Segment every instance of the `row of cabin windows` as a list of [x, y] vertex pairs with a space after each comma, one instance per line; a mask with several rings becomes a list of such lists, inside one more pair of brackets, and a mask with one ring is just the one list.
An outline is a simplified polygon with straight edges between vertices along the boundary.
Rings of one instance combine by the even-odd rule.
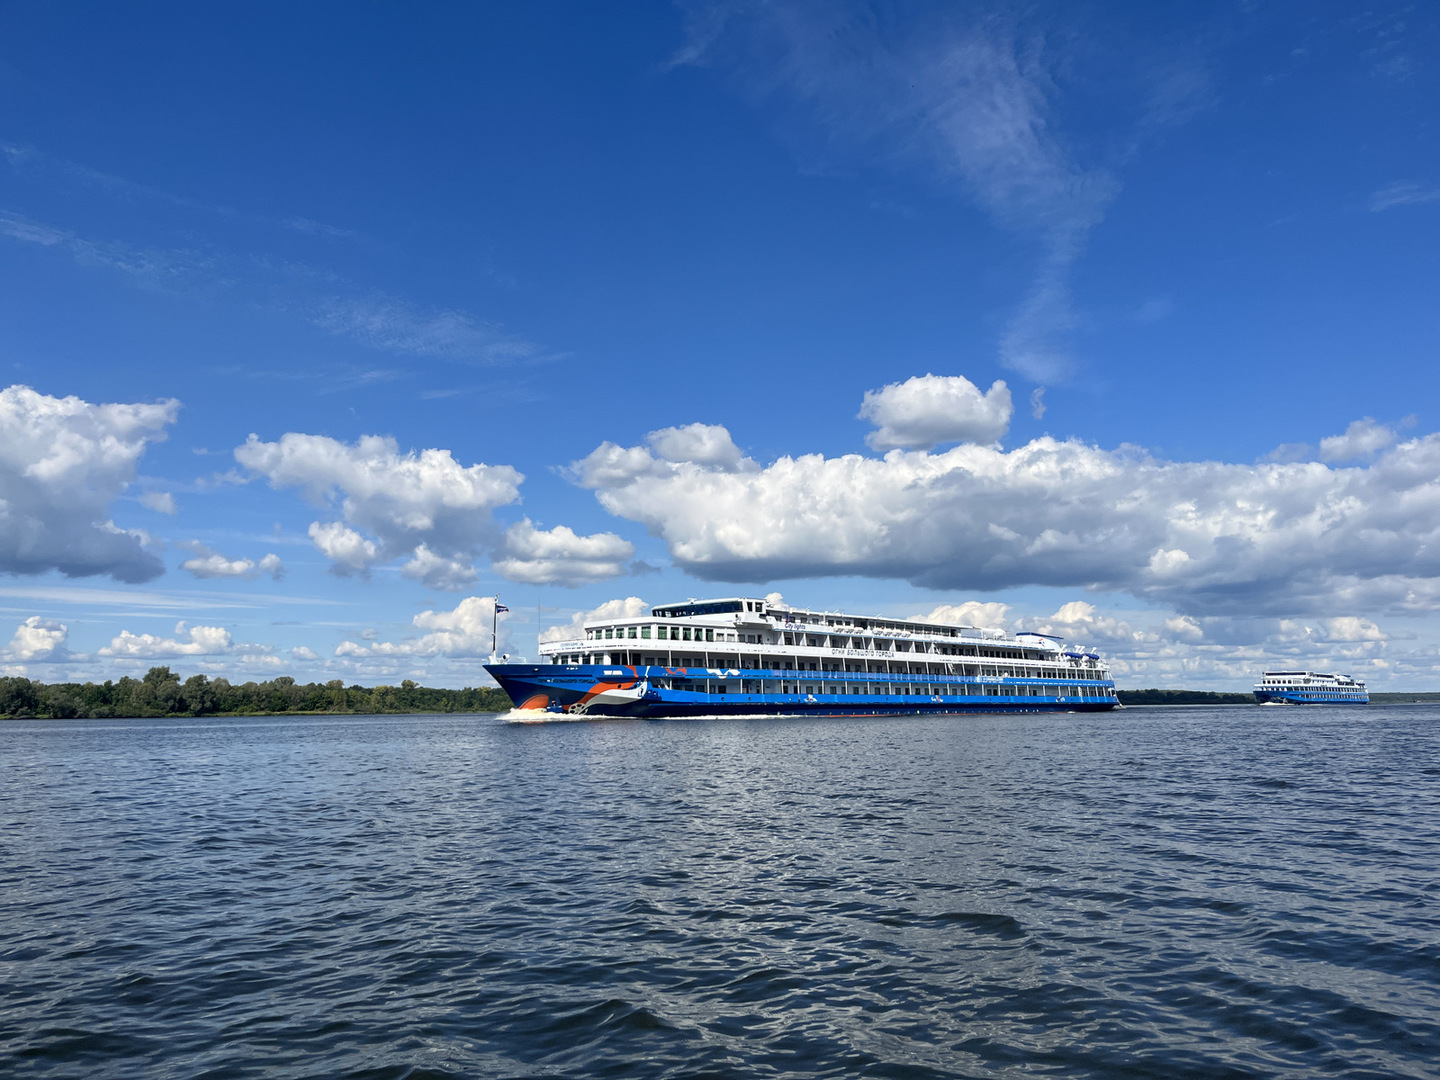
[[[1087, 667], [1069, 666], [1058, 669], [1034, 668], [1005, 665], [996, 666], [967, 664], [959, 665], [947, 665], [958, 673], [986, 676], [1032, 678], [1098, 679], [1103, 677], [1104, 671], [1093, 664]], [[772, 669], [787, 669], [864, 672], [867, 668], [856, 662], [813, 662], [792, 657], [755, 657], [757, 666]], [[633, 626], [629, 635], [625, 634], [625, 628], [612, 628], [616, 636], [622, 640], [635, 638]], [[641, 638], [648, 640], [647, 627], [641, 627]], [[699, 627], [693, 641], [701, 641]], [[596, 640], [602, 640], [600, 631], [595, 631]], [[560, 662], [585, 662], [578, 659]], [[658, 664], [664, 662], [657, 658], [653, 663]], [[641, 660], [641, 664], [653, 661]]]
[[1339, 690], [1352, 691], [1359, 691], [1361, 687], [1354, 685], [1341, 684], [1337, 686], [1326, 684], [1270, 684], [1269, 689], [1290, 690], [1302, 690], [1319, 692]]
[[[926, 653], [929, 643], [925, 641], [856, 638], [787, 632], [782, 635], [782, 644], [814, 647], [853, 648], [859, 650], [892, 651]], [[1035, 659], [1018, 649], [993, 647], [934, 645], [934, 654], [956, 656], [981, 656], [993, 659]]]
[[[662, 625], [654, 627], [655, 638], [660, 640], [716, 642], [715, 629], [694, 627], [692, 636], [692, 627], [667, 627]], [[611, 627], [600, 630], [586, 630], [587, 640], [637, 639], [648, 640], [652, 639], [652, 626]], [[721, 640], [735, 641], [735, 635], [727, 635], [722, 632]]]

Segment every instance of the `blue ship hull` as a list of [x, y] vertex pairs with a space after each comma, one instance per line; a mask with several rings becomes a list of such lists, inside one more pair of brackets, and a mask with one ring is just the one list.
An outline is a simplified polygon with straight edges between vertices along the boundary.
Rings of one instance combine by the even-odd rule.
[[[989, 678], [950, 678], [892, 675], [882, 680], [898, 693], [847, 693], [857, 680], [854, 673], [781, 670], [702, 669], [643, 666], [495, 664], [485, 666], [518, 708], [576, 715], [648, 718], [761, 715], [877, 716], [946, 713], [1022, 713], [1104, 711], [1117, 707], [1113, 683]], [[793, 692], [761, 692], [760, 686], [774, 682]]]
[[1369, 693], [1349, 691], [1262, 691], [1256, 690], [1255, 695], [1258, 704], [1289, 704], [1312, 705], [1337, 704], [1369, 704]]

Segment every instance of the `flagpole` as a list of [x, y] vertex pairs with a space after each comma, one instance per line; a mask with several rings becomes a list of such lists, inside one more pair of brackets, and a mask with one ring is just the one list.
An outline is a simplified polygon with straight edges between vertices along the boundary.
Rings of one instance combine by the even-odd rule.
[[499, 603], [498, 594], [493, 597], [492, 624], [492, 642], [491, 663], [499, 662], [497, 651], [498, 647], [498, 613], [503, 612], [509, 612], [510, 609]]

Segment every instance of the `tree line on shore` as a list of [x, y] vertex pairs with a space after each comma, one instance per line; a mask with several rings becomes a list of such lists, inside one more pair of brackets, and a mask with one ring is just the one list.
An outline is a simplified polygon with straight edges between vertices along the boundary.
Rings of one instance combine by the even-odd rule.
[[395, 686], [346, 686], [342, 680], [301, 684], [286, 675], [265, 681], [234, 684], [224, 678], [197, 674], [183, 680], [167, 666], [151, 668], [142, 679], [127, 677], [102, 683], [43, 683], [22, 677], [0, 677], [0, 717], [48, 719], [107, 718], [304, 713], [364, 714], [428, 712], [451, 713], [504, 711], [512, 707], [508, 696], [496, 686], [455, 690], [423, 687], [408, 679]]
[[1206, 705], [1229, 704], [1255, 704], [1254, 693], [1239, 693], [1157, 689], [1152, 689], [1117, 690], [1116, 695], [1121, 705]]

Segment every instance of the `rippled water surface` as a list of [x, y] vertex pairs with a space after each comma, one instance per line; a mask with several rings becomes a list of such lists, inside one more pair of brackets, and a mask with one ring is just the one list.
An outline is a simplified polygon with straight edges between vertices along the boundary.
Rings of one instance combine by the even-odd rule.
[[0, 723], [0, 1075], [134, 1077], [841, 1076], [912, 1077], [1437, 1076], [1440, 1068], [1440, 707], [1137, 709], [1095, 716], [509, 724], [494, 716]]

